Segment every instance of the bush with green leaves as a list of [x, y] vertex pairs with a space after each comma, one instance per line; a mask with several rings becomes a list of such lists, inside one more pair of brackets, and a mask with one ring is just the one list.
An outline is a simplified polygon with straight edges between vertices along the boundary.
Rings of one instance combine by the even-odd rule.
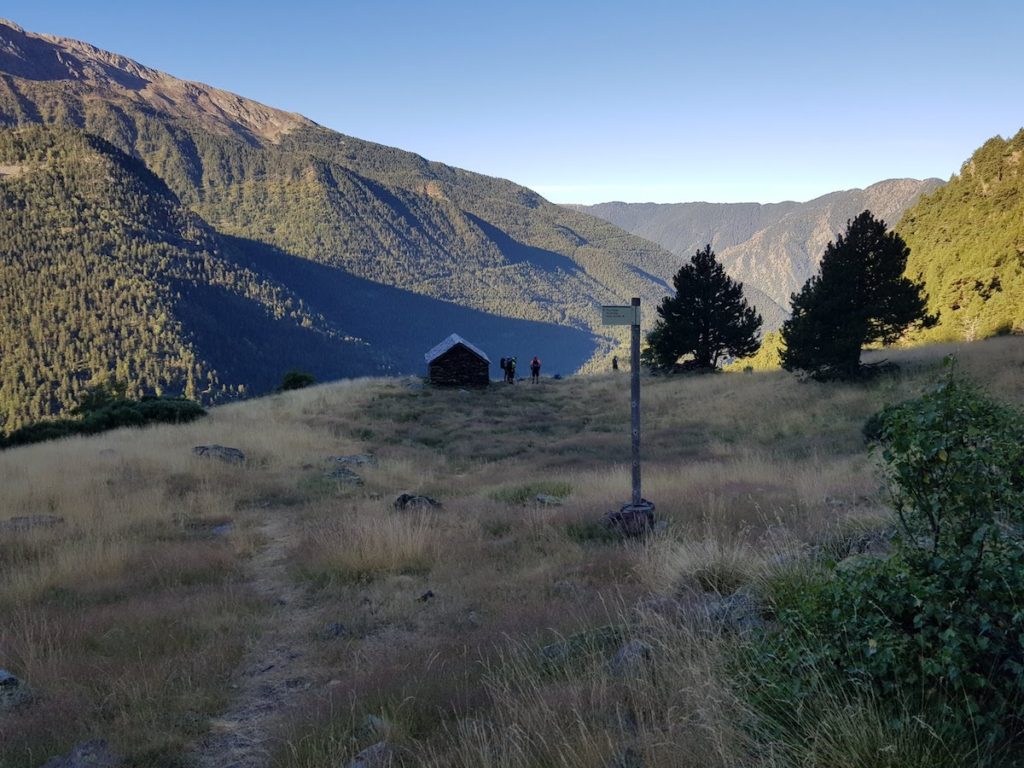
[[144, 396], [137, 401], [124, 396], [124, 387], [114, 382], [89, 389], [73, 412], [81, 418], [53, 420], [29, 424], [0, 439], [0, 449], [57, 439], [78, 434], [88, 435], [123, 427], [161, 423], [178, 424], [191, 422], [207, 414], [200, 403], [180, 397]]
[[754, 643], [756, 678], [771, 700], [792, 702], [795, 712], [835, 685], [856, 688], [880, 701], [916, 701], [924, 716], [942, 723], [947, 737], [977, 746], [976, 760], [1024, 739], [1024, 516], [1024, 415], [986, 396], [952, 371], [932, 393], [885, 409], [874, 424], [887, 473], [899, 529], [892, 552], [886, 557], [858, 555], [808, 574], [797, 587], [784, 578], [773, 589], [777, 624]]
[[316, 381], [315, 377], [310, 373], [295, 369], [287, 372], [284, 376], [281, 384], [278, 389], [279, 392], [300, 389], [313, 385]]

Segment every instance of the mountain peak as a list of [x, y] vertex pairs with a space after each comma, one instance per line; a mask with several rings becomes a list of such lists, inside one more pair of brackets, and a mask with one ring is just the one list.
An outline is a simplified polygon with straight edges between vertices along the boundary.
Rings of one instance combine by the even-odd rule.
[[299, 128], [316, 126], [314, 122], [298, 114], [276, 109], [205, 84], [183, 80], [143, 65], [127, 57], [106, 51], [84, 42], [51, 35], [35, 34], [6, 19], [0, 19], [0, 71], [23, 80], [39, 82], [64, 82], [102, 92], [107, 98], [124, 99], [146, 106], [168, 117], [198, 121], [209, 130], [240, 135], [258, 143], [276, 142], [284, 135]]

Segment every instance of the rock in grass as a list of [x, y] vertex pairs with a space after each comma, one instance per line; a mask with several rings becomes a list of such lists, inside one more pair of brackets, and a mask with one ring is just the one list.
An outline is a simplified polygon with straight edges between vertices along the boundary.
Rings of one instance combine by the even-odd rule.
[[401, 493], [395, 500], [393, 504], [394, 508], [398, 510], [403, 510], [413, 508], [427, 509], [436, 508], [442, 508], [442, 503], [428, 496], [405, 493]]
[[21, 680], [6, 670], [0, 668], [0, 713], [11, 711], [31, 701], [33, 697], [31, 689]]
[[354, 455], [347, 455], [331, 456], [327, 457], [327, 461], [333, 464], [343, 465], [364, 466], [370, 466], [375, 467], [379, 464], [377, 458], [371, 454], [356, 454]]
[[644, 668], [650, 663], [653, 653], [652, 647], [642, 640], [634, 638], [618, 649], [614, 656], [608, 661], [608, 668], [610, 673], [617, 676], [632, 674]]
[[363, 485], [363, 480], [358, 474], [344, 466], [336, 466], [326, 471], [324, 475], [329, 479], [339, 483], [351, 485]]
[[195, 455], [208, 458], [215, 458], [228, 463], [240, 464], [245, 462], [246, 458], [245, 454], [239, 449], [215, 444], [205, 445], [196, 446], [191, 450]]
[[29, 515], [27, 516], [16, 516], [0, 523], [0, 530], [5, 531], [14, 531], [21, 532], [43, 527], [47, 528], [56, 526], [64, 523], [64, 518], [52, 515]]
[[117, 768], [122, 762], [113, 754], [104, 740], [94, 740], [77, 744], [67, 756], [55, 757], [43, 764], [42, 768]]
[[333, 639], [343, 637], [348, 633], [347, 627], [342, 622], [331, 622], [326, 625], [324, 636], [328, 639]]
[[544, 494], [537, 494], [534, 499], [537, 504], [543, 506], [561, 506], [563, 502], [560, 498], [552, 495]]
[[743, 634], [763, 626], [765, 622], [762, 612], [762, 604], [753, 589], [744, 586], [728, 597], [719, 596], [709, 599], [707, 606], [707, 615], [713, 623], [727, 631]]
[[384, 741], [380, 741], [368, 747], [360, 752], [353, 760], [348, 763], [347, 768], [382, 768], [391, 763], [392, 751], [389, 745]]

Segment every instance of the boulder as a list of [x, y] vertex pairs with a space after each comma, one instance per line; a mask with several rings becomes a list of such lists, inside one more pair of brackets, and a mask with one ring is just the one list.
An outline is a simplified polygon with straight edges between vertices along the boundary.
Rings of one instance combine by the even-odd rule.
[[43, 764], [42, 768], [117, 768], [122, 762], [111, 752], [105, 740], [94, 740], [77, 744], [67, 756], [55, 757]]
[[6, 670], [0, 668], [0, 713], [11, 711], [31, 701], [33, 697], [31, 689], [21, 680]]
[[707, 616], [713, 624], [727, 631], [744, 634], [763, 626], [765, 622], [762, 610], [762, 603], [752, 588], [742, 587], [731, 595], [709, 597], [706, 606]]
[[436, 508], [442, 508], [442, 503], [428, 496], [405, 493], [401, 493], [395, 500], [393, 504], [394, 508], [398, 510], [403, 510], [413, 508], [427, 509]]
[[245, 454], [239, 449], [215, 444], [195, 446], [192, 450], [193, 454], [199, 456], [209, 458], [215, 458], [228, 463], [240, 464], [245, 462], [246, 458]]

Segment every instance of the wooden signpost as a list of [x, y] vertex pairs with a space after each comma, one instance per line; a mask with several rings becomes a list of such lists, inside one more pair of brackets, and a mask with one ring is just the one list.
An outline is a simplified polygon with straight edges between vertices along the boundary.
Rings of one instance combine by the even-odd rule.
[[632, 447], [632, 496], [631, 503], [624, 505], [618, 513], [611, 513], [610, 521], [624, 533], [632, 536], [645, 532], [653, 526], [654, 504], [642, 498], [641, 488], [640, 433], [640, 298], [634, 297], [628, 306], [602, 306], [602, 325], [629, 325], [631, 329], [631, 425]]

